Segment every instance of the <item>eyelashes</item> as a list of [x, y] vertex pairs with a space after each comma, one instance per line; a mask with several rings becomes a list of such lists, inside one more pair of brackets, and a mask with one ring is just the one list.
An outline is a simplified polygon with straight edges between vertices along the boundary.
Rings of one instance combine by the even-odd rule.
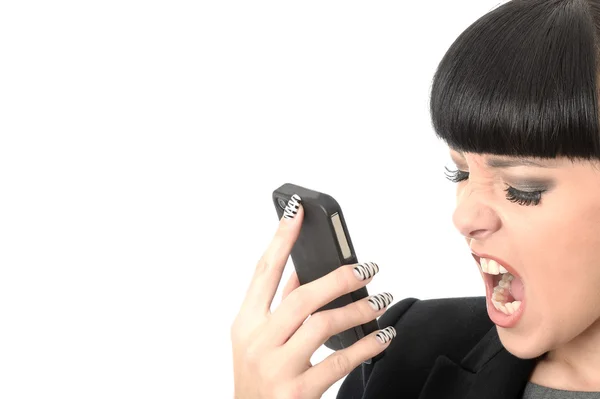
[[519, 203], [517, 204], [526, 206], [530, 205], [538, 205], [541, 201], [543, 191], [527, 192], [521, 191], [514, 188], [510, 186], [504, 191], [507, 192], [507, 199], [512, 202]]
[[[503, 190], [507, 193], [506, 196], [507, 200], [523, 206], [537, 205], [541, 202], [542, 194], [545, 190], [540, 190], [531, 192], [527, 192], [515, 189], [514, 187], [507, 185], [507, 189]], [[465, 172], [457, 169], [453, 171], [445, 167], [447, 173], [445, 173], [446, 177], [452, 182], [457, 183], [467, 180], [469, 176], [469, 172]]]
[[453, 171], [445, 167], [447, 173], [445, 173], [446, 177], [451, 181], [455, 183], [458, 183], [462, 181], [467, 179], [470, 173], [459, 170], [458, 169]]

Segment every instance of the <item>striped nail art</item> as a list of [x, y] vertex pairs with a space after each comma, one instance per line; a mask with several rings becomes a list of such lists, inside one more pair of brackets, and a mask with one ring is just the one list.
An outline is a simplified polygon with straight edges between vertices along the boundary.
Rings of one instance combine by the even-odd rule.
[[384, 329], [380, 330], [376, 335], [376, 339], [382, 344], [385, 344], [393, 339], [396, 335], [396, 331], [394, 327], [393, 326], [389, 326]]
[[288, 202], [287, 206], [284, 210], [284, 216], [282, 216], [286, 219], [291, 219], [295, 217], [299, 208], [299, 205], [301, 201], [301, 197], [296, 194], [294, 194]]
[[393, 301], [393, 295], [387, 292], [385, 292], [375, 295], [369, 297], [368, 301], [372, 308], [376, 311], [378, 311], [386, 307]]
[[360, 280], [364, 280], [370, 278], [379, 272], [379, 268], [377, 264], [373, 262], [367, 262], [361, 263], [354, 267], [354, 273], [356, 277]]

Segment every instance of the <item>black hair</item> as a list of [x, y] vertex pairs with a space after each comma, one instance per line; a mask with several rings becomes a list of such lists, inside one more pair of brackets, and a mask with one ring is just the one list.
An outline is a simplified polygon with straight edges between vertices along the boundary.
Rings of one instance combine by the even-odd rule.
[[554, 158], [561, 155], [570, 159], [600, 159], [600, 131], [598, 101], [598, 54], [600, 47], [600, 0], [513, 0], [499, 6], [477, 20], [458, 36], [439, 63], [432, 82], [430, 102], [431, 121], [436, 135], [447, 143], [450, 148], [460, 151], [522, 157]]

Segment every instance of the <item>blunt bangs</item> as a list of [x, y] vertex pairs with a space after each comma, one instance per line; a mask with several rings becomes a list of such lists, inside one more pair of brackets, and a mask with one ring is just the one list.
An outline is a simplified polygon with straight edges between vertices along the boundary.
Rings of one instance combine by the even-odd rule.
[[600, 138], [598, 117], [597, 74], [597, 56], [599, 48], [596, 24], [600, 28], [600, 6], [585, 0], [513, 0], [498, 7], [480, 18], [471, 25], [455, 40], [439, 63], [432, 82], [430, 102], [431, 121], [436, 135], [457, 151], [524, 157], [552, 158], [562, 156], [572, 159], [600, 159]]

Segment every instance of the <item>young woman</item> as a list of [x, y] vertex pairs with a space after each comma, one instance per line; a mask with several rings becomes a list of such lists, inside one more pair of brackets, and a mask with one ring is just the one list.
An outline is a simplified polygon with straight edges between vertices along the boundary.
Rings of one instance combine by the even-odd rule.
[[[269, 309], [287, 259], [304, 217], [300, 197], [292, 200], [273, 240], [259, 262], [244, 302], [231, 328], [237, 399], [276, 398], [319, 398], [334, 382], [346, 376], [337, 398], [511, 398], [600, 397], [600, 128], [598, 107], [600, 32], [600, 0], [516, 0], [503, 4], [477, 20], [458, 37], [441, 60], [433, 80], [430, 108], [434, 131], [447, 145], [457, 168], [447, 176], [457, 184], [457, 205], [452, 220], [464, 238], [486, 287], [486, 297], [421, 300], [407, 297], [385, 310], [391, 299], [386, 293], [313, 316], [303, 323], [310, 314], [336, 297], [368, 284], [379, 269], [375, 264], [346, 265], [316, 281], [299, 286], [295, 273], [285, 287], [283, 303], [271, 314]], [[329, 336], [378, 317], [383, 329], [311, 366], [310, 356]], [[371, 365], [362, 362], [385, 350], [385, 357]]]

